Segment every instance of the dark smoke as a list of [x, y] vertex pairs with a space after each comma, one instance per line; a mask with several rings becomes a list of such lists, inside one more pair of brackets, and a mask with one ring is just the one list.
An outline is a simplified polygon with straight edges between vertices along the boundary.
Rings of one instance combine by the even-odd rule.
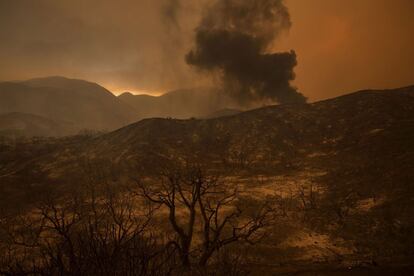
[[210, 7], [196, 30], [195, 48], [187, 54], [186, 59], [187, 63], [207, 72], [219, 74], [222, 82], [222, 89], [242, 104], [247, 104], [251, 102], [268, 100], [280, 103], [304, 103], [307, 99], [289, 84], [296, 77], [293, 70], [297, 63], [295, 51], [283, 53], [268, 53], [269, 48], [281, 31], [288, 29], [291, 25], [290, 17], [287, 9], [282, 0], [219, 0], [216, 4]]

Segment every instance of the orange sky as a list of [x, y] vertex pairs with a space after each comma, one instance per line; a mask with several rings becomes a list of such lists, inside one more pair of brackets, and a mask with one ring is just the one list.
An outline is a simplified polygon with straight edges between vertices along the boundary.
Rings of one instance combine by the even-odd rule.
[[[193, 31], [200, 17], [202, 4], [211, 0], [181, 0], [182, 5], [177, 14], [180, 26], [176, 30], [164, 22], [159, 11], [171, 0], [50, 0], [0, 1], [0, 81], [32, 78], [41, 76], [56, 75], [85, 79], [99, 83], [117, 93], [127, 90], [157, 93], [183, 87], [197, 86], [198, 79], [184, 61], [184, 56], [191, 47]], [[291, 14], [293, 24], [292, 29], [275, 43], [274, 50], [295, 50], [298, 56], [297, 79], [294, 83], [304, 95], [312, 101], [333, 97], [360, 89], [396, 87], [414, 84], [414, 0], [285, 0]]]
[[298, 55], [297, 79], [294, 84], [311, 100], [323, 99], [366, 88], [389, 88], [410, 85], [414, 84], [414, 0], [349, 0], [345, 1], [333, 0], [287, 0], [286, 2], [290, 10], [293, 24], [292, 28], [287, 36], [283, 37], [276, 48], [281, 49], [295, 49]]

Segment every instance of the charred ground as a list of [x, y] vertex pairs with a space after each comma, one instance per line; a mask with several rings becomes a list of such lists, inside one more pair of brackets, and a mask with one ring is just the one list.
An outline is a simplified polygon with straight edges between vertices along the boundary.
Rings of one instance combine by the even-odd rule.
[[269, 264], [321, 262], [373, 265], [404, 262], [413, 256], [414, 230], [414, 187], [412, 181], [414, 177], [414, 86], [393, 90], [379, 91], [367, 90], [312, 104], [299, 104], [271, 106], [226, 117], [204, 120], [147, 119], [107, 134], [91, 136], [77, 136], [60, 139], [20, 140], [4, 139], [1, 144], [0, 177], [2, 193], [2, 207], [7, 209], [11, 202], [35, 202], [39, 192], [57, 188], [66, 190], [68, 186], [82, 187], [90, 178], [91, 167], [99, 167], [105, 175], [115, 181], [126, 182], [137, 176], [153, 177], [159, 168], [174, 162], [195, 162], [227, 179], [227, 183], [238, 185], [252, 198], [260, 199], [270, 195], [283, 203], [286, 215], [278, 223], [265, 244], [249, 251], [260, 259], [260, 267], [270, 270]]

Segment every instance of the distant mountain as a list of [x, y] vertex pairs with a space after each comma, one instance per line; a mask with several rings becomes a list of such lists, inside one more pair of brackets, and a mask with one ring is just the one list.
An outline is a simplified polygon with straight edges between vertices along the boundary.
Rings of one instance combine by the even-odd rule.
[[218, 110], [226, 108], [228, 101], [225, 97], [209, 89], [197, 89], [177, 90], [169, 92], [160, 96], [140, 95], [134, 95], [128, 92], [122, 94], [118, 97], [125, 103], [131, 106], [136, 112], [138, 117], [143, 118], [164, 118], [168, 117], [180, 119], [185, 119], [193, 117], [204, 117]]
[[[86, 81], [56, 76], [54, 77], [38, 78], [25, 81], [5, 82], [0, 82], [0, 114], [18, 113], [29, 114], [58, 122], [66, 122], [73, 126], [60, 133], [68, 134], [75, 134], [82, 130], [103, 131], [110, 131], [145, 118], [175, 118], [179, 119], [198, 118], [213, 118], [237, 114], [239, 111], [231, 108], [233, 104], [228, 97], [211, 89], [204, 88], [175, 90], [159, 96], [141, 95], [136, 95], [126, 92], [117, 97], [100, 85]], [[5, 133], [11, 131], [0, 127], [0, 132]], [[28, 134], [33, 132], [28, 130], [19, 132]], [[45, 132], [34, 131], [34, 133], [43, 133], [47, 136], [50, 136]], [[56, 131], [51, 131], [50, 135], [55, 136]]]
[[47, 77], [18, 82], [6, 82], [0, 83], [0, 114], [13, 112], [34, 114], [40, 116], [50, 119], [64, 121], [71, 123], [76, 127], [78, 131], [83, 129], [104, 130], [112, 130], [123, 126], [138, 119], [131, 108], [116, 97], [110, 92], [97, 84], [81, 80], [69, 79], [62, 77]]
[[72, 134], [76, 133], [76, 128], [74, 125], [67, 122], [53, 120], [36, 115], [31, 114], [21, 113], [13, 112], [15, 113], [10, 113], [0, 114], [0, 136], [18, 137], [23, 136], [29, 137], [32, 136], [49, 136], [58, 137]]

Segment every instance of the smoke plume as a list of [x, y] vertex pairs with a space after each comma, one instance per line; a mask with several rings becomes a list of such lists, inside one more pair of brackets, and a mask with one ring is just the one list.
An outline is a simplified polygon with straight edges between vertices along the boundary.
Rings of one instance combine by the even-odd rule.
[[282, 0], [220, 0], [209, 7], [196, 31], [194, 49], [189, 52], [186, 57], [187, 63], [194, 66], [202, 71], [219, 75], [222, 90], [228, 93], [241, 104], [246, 104], [259, 101], [271, 101], [281, 103], [290, 103], [305, 102], [306, 98], [290, 85], [290, 81], [294, 80], [295, 75], [293, 70], [297, 63], [295, 51], [280, 53], [270, 53], [269, 48], [282, 31], [288, 29], [291, 25], [290, 17], [287, 9]]

